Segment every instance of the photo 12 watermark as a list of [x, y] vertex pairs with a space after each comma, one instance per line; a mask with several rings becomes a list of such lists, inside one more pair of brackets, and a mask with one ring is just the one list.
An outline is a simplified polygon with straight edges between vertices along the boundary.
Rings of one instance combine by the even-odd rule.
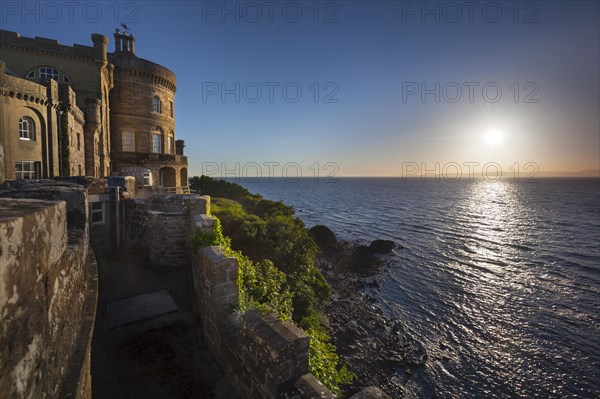
[[497, 82], [478, 82], [474, 81], [464, 82], [449, 82], [443, 83], [438, 81], [430, 82], [406, 81], [402, 83], [402, 103], [419, 102], [424, 103], [452, 103], [465, 102], [474, 103], [479, 101], [483, 101], [487, 103], [496, 103], [500, 101], [504, 98], [517, 103], [539, 103], [538, 95], [540, 91], [539, 85], [534, 82], [514, 82], [509, 85], [503, 85]]
[[340, 88], [336, 82], [314, 82], [307, 85], [303, 85], [297, 82], [278, 82], [274, 81], [262, 82], [201, 82], [202, 103], [207, 103], [211, 101], [225, 103], [273, 103], [278, 102], [293, 103], [297, 103], [303, 100], [310, 101], [315, 103], [334, 104], [340, 102], [339, 97]]
[[287, 23], [294, 24], [303, 21], [310, 21], [314, 23], [334, 24], [340, 22], [339, 16], [340, 8], [339, 2], [323, 1], [202, 1], [201, 6], [201, 19], [203, 23], [217, 22], [222, 24], [231, 23], [242, 23], [251, 24], [266, 23], [270, 24], [281, 23]]
[[0, 1], [0, 23], [19, 22], [24, 24], [37, 23], [84, 23], [97, 24], [102, 21], [109, 20], [116, 24], [134, 24], [140, 22], [141, 2], [121, 1]]
[[286, 162], [268, 161], [266, 162], [248, 162], [244, 163], [236, 162], [232, 163], [220, 162], [203, 162], [201, 166], [202, 175], [210, 177], [222, 178], [236, 180], [256, 181], [259, 179], [267, 179], [271, 181], [277, 178], [281, 178], [289, 182], [295, 182], [302, 178], [311, 178], [314, 182], [325, 183], [334, 183], [338, 181], [337, 176], [340, 170], [339, 165], [335, 162], [314, 162], [309, 165], [303, 165], [298, 162]]
[[403, 23], [442, 24], [467, 23], [471, 24], [480, 23], [494, 24], [507, 21], [516, 24], [532, 24], [539, 23], [540, 3], [528, 1], [401, 1], [401, 19]]
[[536, 162], [524, 162], [526, 163], [515, 162], [503, 169], [499, 162], [490, 162], [484, 163], [467, 161], [469, 162], [448, 162], [444, 163], [436, 162], [432, 163], [422, 162], [402, 162], [402, 179], [404, 183], [410, 178], [418, 178], [423, 182], [431, 181], [436, 182], [457, 182], [461, 180], [467, 179], [471, 182], [480, 179], [487, 181], [497, 181], [508, 178], [516, 182], [537, 182], [536, 176], [540, 169]]

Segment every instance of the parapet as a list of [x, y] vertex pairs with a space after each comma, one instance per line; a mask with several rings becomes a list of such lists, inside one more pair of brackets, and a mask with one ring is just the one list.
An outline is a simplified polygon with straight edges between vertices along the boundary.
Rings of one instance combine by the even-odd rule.
[[5, 30], [0, 30], [0, 43], [3, 47], [12, 48], [25, 48], [29, 51], [48, 54], [49, 55], [65, 57], [93, 62], [95, 58], [94, 47], [75, 44], [71, 46], [62, 45], [56, 40], [39, 37], [32, 38], [21, 36], [19, 33]]
[[29, 187], [0, 193], [0, 294], [0, 341], [2, 345], [0, 352], [0, 397], [91, 397], [90, 370], [90, 353], [97, 298], [97, 268], [89, 244], [88, 230], [69, 225], [68, 218], [87, 207], [87, 195], [82, 188], [58, 185], [34, 188], [33, 182]]

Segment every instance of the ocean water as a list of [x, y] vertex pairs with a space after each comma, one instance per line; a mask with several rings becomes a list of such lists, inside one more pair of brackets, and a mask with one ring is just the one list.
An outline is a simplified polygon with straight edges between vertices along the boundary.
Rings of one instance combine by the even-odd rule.
[[400, 244], [380, 273], [383, 282], [376, 292], [380, 305], [390, 317], [403, 323], [411, 335], [425, 346], [428, 354], [427, 365], [417, 371], [405, 387], [407, 397], [444, 398], [571, 397], [600, 398], [600, 179], [542, 179], [527, 182], [495, 181], [422, 182], [418, 179], [384, 178], [341, 178], [330, 182], [303, 179], [292, 181], [281, 179], [233, 180], [269, 199], [281, 200], [294, 207], [308, 227], [318, 224], [326, 224], [342, 239], [367, 243], [374, 239], [390, 239]]

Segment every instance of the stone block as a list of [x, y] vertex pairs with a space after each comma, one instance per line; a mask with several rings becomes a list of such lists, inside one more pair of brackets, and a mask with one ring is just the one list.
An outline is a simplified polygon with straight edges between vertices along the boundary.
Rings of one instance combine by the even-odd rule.
[[37, 282], [41, 281], [48, 272], [49, 268], [61, 259], [67, 247], [66, 211], [65, 202], [57, 202], [23, 199], [12, 199], [0, 198], [0, 270], [0, 323], [9, 312], [14, 311], [15, 304], [21, 298], [25, 297]]
[[380, 389], [376, 387], [367, 387], [362, 390], [351, 397], [350, 399], [392, 399], [387, 394]]

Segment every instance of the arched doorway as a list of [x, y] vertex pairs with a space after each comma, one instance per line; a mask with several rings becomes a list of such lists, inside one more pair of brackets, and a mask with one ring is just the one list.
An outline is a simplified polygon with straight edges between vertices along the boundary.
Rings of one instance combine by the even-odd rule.
[[174, 168], [170, 167], [164, 167], [159, 170], [159, 187], [164, 188], [176, 188], [176, 172]]

